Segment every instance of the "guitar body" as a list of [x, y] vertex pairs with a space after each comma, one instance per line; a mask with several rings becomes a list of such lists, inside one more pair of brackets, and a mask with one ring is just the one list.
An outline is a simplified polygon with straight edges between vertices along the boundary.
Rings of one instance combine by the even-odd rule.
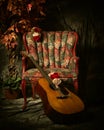
[[71, 114], [80, 112], [84, 109], [84, 105], [80, 98], [73, 93], [71, 91], [67, 90], [69, 93], [67, 98], [60, 99], [56, 97], [60, 97], [61, 95], [60, 91], [56, 90], [54, 90], [51, 88], [50, 87], [48, 82], [45, 78], [41, 78], [39, 81], [40, 86], [43, 88], [46, 93], [48, 101], [51, 107], [56, 111], [63, 114]]

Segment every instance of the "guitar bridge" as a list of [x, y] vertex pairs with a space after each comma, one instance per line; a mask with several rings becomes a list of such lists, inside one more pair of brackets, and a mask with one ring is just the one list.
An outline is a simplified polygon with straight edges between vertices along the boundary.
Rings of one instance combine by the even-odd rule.
[[56, 98], [61, 99], [65, 99], [69, 97], [68, 95], [61, 95], [63, 96], [59, 96]]

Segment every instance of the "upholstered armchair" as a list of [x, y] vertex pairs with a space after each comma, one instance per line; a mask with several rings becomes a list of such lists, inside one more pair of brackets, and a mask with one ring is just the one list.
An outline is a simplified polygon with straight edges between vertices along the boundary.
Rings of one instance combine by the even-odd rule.
[[[76, 32], [64, 31], [43, 31], [39, 28], [35, 27], [33, 27], [30, 32], [27, 33], [23, 35], [24, 46], [24, 50], [27, 54], [31, 55], [34, 59], [39, 65], [46, 73], [48, 75], [53, 72], [58, 73], [60, 79], [63, 80], [68, 81], [68, 83], [73, 85], [75, 92], [79, 91], [78, 90], [78, 64], [79, 58], [80, 57], [76, 56], [76, 45], [78, 40], [78, 36]], [[26, 106], [27, 101], [26, 98], [26, 84], [29, 82], [32, 86], [33, 98], [35, 94], [35, 87], [37, 86], [38, 80], [39, 79], [43, 77], [43, 76], [40, 72], [36, 67], [37, 66], [32, 65], [31, 61], [25, 56], [27, 55], [22, 54], [22, 84], [21, 82], [22, 91], [24, 99], [24, 109]], [[29, 65], [30, 63], [30, 67]]]

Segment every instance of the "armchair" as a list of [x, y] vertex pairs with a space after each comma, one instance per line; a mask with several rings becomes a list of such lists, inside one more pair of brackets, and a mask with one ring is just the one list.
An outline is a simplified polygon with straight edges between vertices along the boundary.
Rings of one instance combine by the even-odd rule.
[[[24, 47], [25, 50], [27, 54], [31, 55], [34, 59], [39, 65], [41, 67], [42, 67], [47, 74], [48, 76], [48, 74], [53, 72], [58, 73], [61, 80], [68, 80], [69, 84], [73, 84], [75, 92], [79, 91], [78, 90], [78, 64], [79, 58], [80, 57], [76, 56], [76, 45], [78, 40], [78, 36], [76, 32], [64, 31], [43, 31], [39, 28], [35, 27], [33, 27], [30, 32], [27, 32], [27, 33], [23, 35]], [[27, 102], [26, 95], [26, 85], [28, 81], [31, 83], [32, 87], [33, 97], [35, 96], [35, 87], [37, 86], [38, 80], [39, 79], [43, 77], [39, 70], [33, 65], [32, 64], [26, 56], [22, 55], [22, 80], [21, 84], [22, 92], [24, 100], [24, 104], [23, 109], [27, 108], [26, 107]], [[30, 63], [30, 67], [29, 65]]]

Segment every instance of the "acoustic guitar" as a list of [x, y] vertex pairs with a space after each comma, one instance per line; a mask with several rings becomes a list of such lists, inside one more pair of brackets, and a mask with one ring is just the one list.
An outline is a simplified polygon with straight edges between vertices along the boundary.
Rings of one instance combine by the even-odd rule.
[[45, 78], [40, 78], [38, 82], [39, 82], [40, 87], [45, 91], [47, 99], [49, 104], [52, 108], [52, 109], [61, 114], [69, 115], [70, 114], [78, 113], [84, 110], [84, 106], [85, 108], [83, 101], [75, 94], [68, 89], [63, 86], [65, 90], [66, 93], [64, 93], [59, 89], [57, 89], [50, 78], [46, 73], [38, 64], [31, 55], [30, 55], [25, 52], [21, 53], [28, 57], [30, 58], [30, 59], [33, 63], [38, 69]]

